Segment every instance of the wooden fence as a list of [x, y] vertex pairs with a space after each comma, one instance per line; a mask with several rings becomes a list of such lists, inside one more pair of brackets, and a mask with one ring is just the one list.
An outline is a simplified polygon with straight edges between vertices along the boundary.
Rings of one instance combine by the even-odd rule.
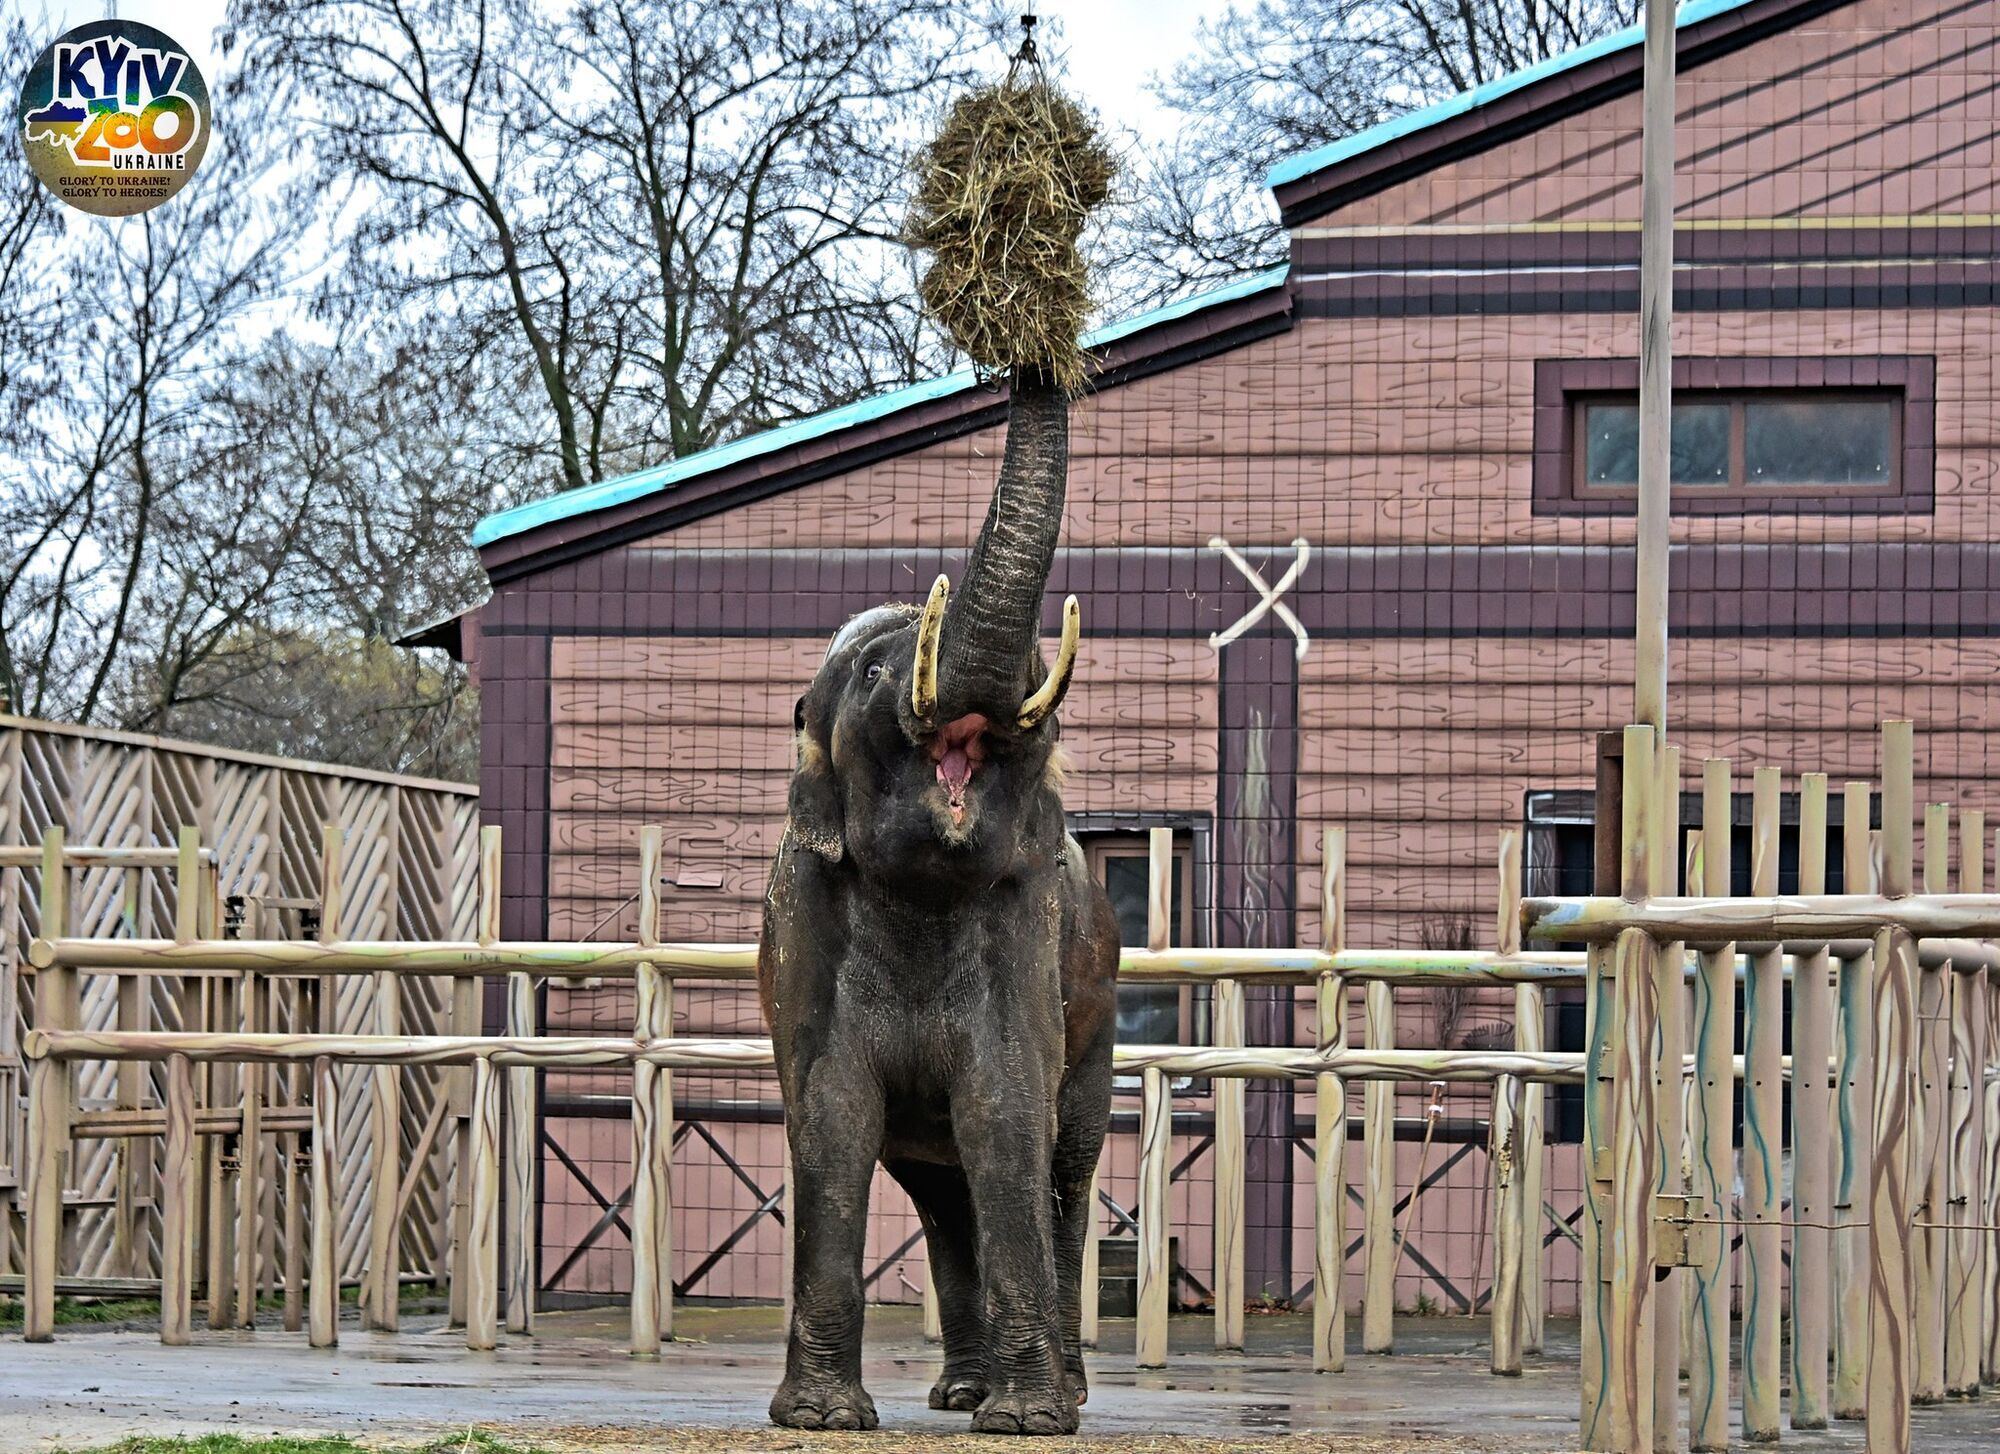
[[[467, 786], [0, 715], [0, 1291], [19, 1277], [21, 1225], [17, 1207], [25, 1138], [19, 1037], [33, 1019], [20, 966], [36, 933], [142, 938], [158, 935], [180, 912], [174, 841], [182, 824], [196, 829], [202, 849], [204, 933], [283, 938], [318, 915], [321, 824], [339, 823], [347, 836], [349, 891], [336, 932], [344, 939], [462, 937], [470, 932], [474, 901], [477, 801]], [[147, 1291], [158, 1276], [163, 1117], [143, 1064], [108, 1062], [79, 1068], [75, 1090], [86, 1117], [63, 1190], [66, 1291]], [[365, 983], [284, 984], [271, 1004], [268, 986], [126, 975], [83, 982], [69, 1021], [81, 1028], [223, 1028], [256, 1022], [358, 1028], [375, 1015]], [[204, 1127], [196, 1176], [205, 1208], [200, 1220], [204, 1263], [216, 1258], [210, 1310], [233, 1300], [221, 1239], [235, 1223], [220, 1214], [241, 1128], [233, 1067], [203, 1071]], [[337, 1148], [339, 1266], [351, 1278], [366, 1264], [368, 1138], [353, 1128]], [[441, 1271], [447, 1205], [441, 1149], [413, 1185], [404, 1257], [414, 1268]], [[451, 1010], [436, 985], [414, 981], [405, 988], [402, 1018], [415, 1031], [445, 1027]], [[412, 1080], [401, 1109], [406, 1147], [418, 1145], [439, 1107], [431, 1078]], [[60, 931], [47, 914], [42, 840], [52, 827], [64, 831]], [[289, 1154], [308, 1129], [303, 1109], [275, 1111], [261, 1129]], [[359, 1095], [367, 1070], [340, 1072], [350, 1096]], [[266, 1267], [276, 1248], [266, 1233]]]
[[[1927, 814], [1926, 895], [1913, 896], [1910, 728], [1886, 727], [1879, 892], [1825, 895], [1828, 783], [1813, 773], [1801, 780], [1800, 895], [1776, 897], [1780, 776], [1760, 769], [1754, 783], [1752, 897], [1728, 898], [1729, 764], [1705, 765], [1704, 832], [1693, 839], [1687, 872], [1705, 897], [1671, 897], [1678, 749], [1654, 752], [1650, 728], [1628, 729], [1600, 803], [1623, 806], [1622, 895], [1521, 902], [1518, 836], [1500, 839], [1497, 952], [1380, 952], [1347, 947], [1343, 833], [1324, 839], [1323, 944], [1310, 950], [1168, 948], [1168, 835], [1155, 834], [1148, 948], [1124, 952], [1124, 982], [1210, 985], [1215, 999], [1213, 1045], [1117, 1047], [1118, 1072], [1141, 1077], [1137, 1363], [1164, 1365], [1169, 1302], [1169, 1086], [1173, 1077], [1310, 1080], [1316, 1091], [1315, 1249], [1321, 1290], [1344, 1278], [1348, 1084], [1364, 1088], [1362, 1347], [1388, 1348], [1397, 1241], [1389, 1089], [1398, 1082], [1469, 1081], [1494, 1085], [1492, 1370], [1512, 1374], [1538, 1338], [1542, 1087], [1585, 1087], [1583, 1422], [1587, 1447], [1638, 1451], [1677, 1423], [1684, 1346], [1694, 1447], [1727, 1443], [1730, 1283], [1724, 1230], [1742, 1227], [1743, 1416], [1756, 1437], [1776, 1437], [1784, 1236], [1790, 1232], [1793, 1426], [1866, 1415], [1871, 1451], [1907, 1448], [1910, 1400], [1972, 1390], [1994, 1378], [2000, 1184], [1992, 937], [2000, 937], [2000, 895], [1984, 894], [1983, 819], [1964, 815], [1959, 889], [1949, 893], [1947, 814]], [[675, 981], [749, 979], [754, 946], [659, 943], [660, 830], [642, 832], [638, 939], [626, 944], [507, 942], [498, 938], [498, 829], [482, 832], [476, 928], [465, 940], [347, 942], [327, 925], [313, 942], [210, 937], [194, 911], [177, 914], [172, 938], [38, 938], [31, 947], [40, 1024], [23, 1045], [32, 1073], [27, 1332], [48, 1337], [59, 1255], [53, 1199], [65, 1148], [97, 1122], [77, 1109], [68, 1079], [80, 1064], [164, 1062], [169, 1176], [163, 1184], [163, 1339], [190, 1337], [197, 1191], [185, 1157], [214, 1109], [199, 1094], [201, 1066], [290, 1078], [317, 1147], [339, 1123], [342, 1069], [371, 1066], [373, 1166], [400, 1165], [394, 1113], [407, 1067], [445, 1067], [456, 1180], [450, 1203], [452, 1305], [473, 1349], [533, 1328], [534, 1078], [550, 1068], [632, 1068], [632, 1351], [651, 1356], [670, 1329], [672, 1071], [769, 1069], [769, 1041], [668, 1035]], [[357, 981], [373, 989], [377, 1033], [143, 1031], [70, 1027], [78, 978], [198, 974], [282, 984]], [[1394, 1045], [1393, 991], [1404, 986], [1512, 985], [1519, 1017], [1512, 1051], [1409, 1049]], [[281, 1198], [287, 1290], [304, 1285], [313, 1344], [335, 1341], [340, 1161], [312, 1154], [308, 1190]], [[1216, 1096], [1215, 1344], [1242, 1347], [1244, 1114], [1240, 1095]], [[631, 978], [637, 1004], [630, 1036], [561, 1038], [534, 1033], [535, 979]], [[506, 1036], [407, 1034], [393, 1018], [403, 980], [447, 980], [458, 1004], [487, 976], [505, 977]], [[1314, 987], [1321, 1034], [1311, 1047], [1245, 1047], [1241, 989], [1252, 982]], [[367, 1243], [373, 1326], [393, 1326], [408, 1175], [371, 1178]], [[1584, 985], [1590, 1021], [1583, 1051], [1542, 1049], [1540, 995], [1559, 984]], [[1345, 1358], [1344, 1298], [1315, 1293], [1313, 1368], [1337, 1372]], [[323, 899], [342, 902], [343, 841], [330, 832], [323, 847]], [[1870, 835], [1845, 833], [1849, 887], [1870, 882]], [[1743, 1197], [1734, 1203], [1734, 1093], [1742, 1085]], [[183, 884], [202, 874], [198, 836], [184, 834], [175, 862]], [[1358, 984], [1367, 1001], [1363, 1044], [1349, 1044], [1348, 994]], [[1842, 800], [1849, 826], [1869, 822], [1870, 790], [1856, 783]], [[244, 1246], [263, 1246], [260, 1198], [243, 1196]], [[1523, 926], [1539, 941], [1587, 943], [1587, 952], [1522, 952]], [[1743, 1055], [1733, 1049], [1738, 975], [1743, 984]], [[1794, 1185], [1787, 1210], [1781, 1158], [1789, 1138]], [[1793, 1087], [1789, 1135], [1780, 1115], [1786, 1081]]]

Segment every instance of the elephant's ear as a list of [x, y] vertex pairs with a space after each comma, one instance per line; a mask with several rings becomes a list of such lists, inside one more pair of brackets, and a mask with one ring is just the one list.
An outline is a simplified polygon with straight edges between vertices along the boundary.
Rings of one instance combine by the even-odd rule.
[[837, 864], [844, 854], [844, 818], [841, 797], [827, 748], [809, 717], [809, 697], [801, 697], [795, 709], [796, 763], [789, 790], [786, 839]]

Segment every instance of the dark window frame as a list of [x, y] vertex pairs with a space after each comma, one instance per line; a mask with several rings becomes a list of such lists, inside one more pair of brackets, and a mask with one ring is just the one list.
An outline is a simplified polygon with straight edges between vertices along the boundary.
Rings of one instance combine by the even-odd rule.
[[[1108, 856], [1145, 858], [1149, 852], [1148, 830], [1156, 826], [1172, 829], [1176, 870], [1184, 875], [1177, 944], [1200, 948], [1212, 943], [1209, 823], [1204, 817], [1179, 814], [1096, 812], [1075, 812], [1068, 815], [1070, 831], [1077, 837], [1094, 880], [1103, 883], [1102, 860]], [[1179, 989], [1182, 1044], [1205, 1045], [1212, 1039], [1211, 996], [1208, 986], [1183, 984]], [[1176, 1077], [1169, 1086], [1175, 1097], [1205, 1097], [1211, 1086], [1207, 1078]], [[1138, 1076], [1114, 1077], [1114, 1095], [1134, 1098], [1143, 1090]]]
[[[1935, 358], [1922, 355], [1803, 358], [1676, 358], [1672, 383], [1678, 395], [1726, 396], [1731, 400], [1799, 396], [1890, 398], [1897, 401], [1894, 487], [1741, 484], [1682, 486], [1673, 491], [1672, 508], [1676, 515], [1716, 515], [1766, 512], [1846, 514], [1923, 514], [1935, 509]], [[1638, 360], [1540, 359], [1535, 364], [1533, 511], [1537, 515], [1616, 516], [1636, 513], [1635, 491], [1631, 487], [1585, 486], [1577, 422], [1586, 403], [1637, 393]], [[1740, 475], [1740, 428], [1732, 425], [1732, 473]]]

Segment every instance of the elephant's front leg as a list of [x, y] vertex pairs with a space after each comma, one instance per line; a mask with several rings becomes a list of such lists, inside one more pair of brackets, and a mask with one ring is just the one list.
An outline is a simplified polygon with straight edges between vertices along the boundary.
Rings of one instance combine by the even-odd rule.
[[1064, 1353], [1053, 1243], [1049, 1096], [1039, 1084], [1024, 1084], [1010, 1076], [1005, 1084], [976, 1085], [954, 1098], [954, 1129], [972, 1193], [988, 1345], [990, 1392], [975, 1412], [972, 1428], [978, 1432], [1048, 1434], [1074, 1432], [1079, 1425], [1075, 1396], [1065, 1386]]
[[874, 1429], [878, 1414], [860, 1379], [863, 1308], [862, 1266], [870, 1183], [881, 1143], [883, 1111], [881, 1090], [872, 1073], [854, 1057], [829, 1048], [802, 1071], [798, 1092], [788, 1107], [787, 1131], [792, 1153], [793, 1199], [793, 1313], [787, 1348], [786, 1375], [769, 1409], [776, 1424], [796, 1428]]

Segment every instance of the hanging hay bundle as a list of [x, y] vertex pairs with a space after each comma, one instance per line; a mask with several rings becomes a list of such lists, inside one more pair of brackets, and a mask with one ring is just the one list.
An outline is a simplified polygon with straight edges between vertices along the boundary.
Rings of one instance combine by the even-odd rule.
[[925, 308], [979, 368], [990, 372], [1043, 371], [1072, 398], [1083, 391], [1086, 360], [1076, 343], [1089, 307], [1087, 271], [1078, 243], [1089, 214], [1107, 197], [1117, 166], [1091, 115], [1051, 85], [1038, 69], [1017, 64], [1003, 82], [969, 93], [953, 106], [938, 136], [917, 158], [917, 187], [905, 232], [909, 241], [932, 255], [919, 289]]

